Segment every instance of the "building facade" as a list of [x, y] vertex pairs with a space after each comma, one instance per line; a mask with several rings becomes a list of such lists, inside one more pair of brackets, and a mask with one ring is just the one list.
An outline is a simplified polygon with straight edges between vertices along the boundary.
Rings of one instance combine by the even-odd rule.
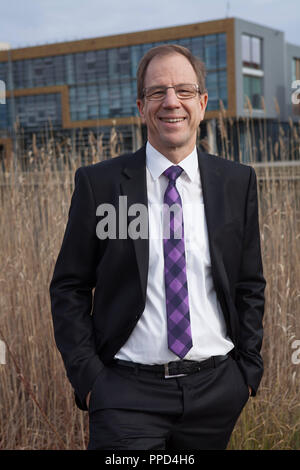
[[209, 96], [208, 105], [202, 132], [207, 133], [206, 123], [212, 123], [215, 151], [218, 151], [216, 122], [221, 106], [225, 109], [227, 118], [236, 119], [249, 115], [249, 102], [253, 118], [286, 121], [289, 116], [298, 120], [298, 107], [291, 104], [292, 80], [300, 80], [300, 47], [286, 44], [282, 32], [234, 18], [161, 29], [47, 45], [0, 51], [0, 79], [6, 86], [6, 104], [0, 104], [0, 157], [7, 158], [18, 143], [20, 131], [25, 149], [30, 148], [33, 134], [38, 139], [46, 132], [54, 133], [56, 139], [75, 138], [80, 130], [83, 141], [87, 143], [89, 133], [104, 135], [104, 139], [109, 140], [112, 126], [122, 135], [124, 151], [137, 148], [146, 137], [139, 118], [136, 103], [136, 74], [138, 63], [147, 50], [159, 44], [176, 43], [185, 46], [205, 62], [207, 73], [206, 82]]

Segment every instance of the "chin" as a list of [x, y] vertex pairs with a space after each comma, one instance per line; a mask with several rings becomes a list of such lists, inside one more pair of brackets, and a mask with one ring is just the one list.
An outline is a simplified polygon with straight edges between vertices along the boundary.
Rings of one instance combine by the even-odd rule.
[[164, 143], [165, 147], [167, 147], [171, 149], [174, 149], [187, 146], [190, 144], [186, 141], [181, 139], [169, 139], [171, 140], [166, 140]]

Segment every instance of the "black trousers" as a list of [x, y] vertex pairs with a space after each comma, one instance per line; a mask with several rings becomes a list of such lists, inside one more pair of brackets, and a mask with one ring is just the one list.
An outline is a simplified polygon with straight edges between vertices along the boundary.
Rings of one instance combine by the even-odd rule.
[[138, 370], [120, 365], [106, 366], [96, 379], [91, 395], [89, 407], [89, 428], [90, 432], [88, 450], [178, 450], [191, 449], [196, 450], [225, 449], [236, 422], [249, 396], [248, 387], [235, 360], [231, 356], [216, 368], [206, 369], [184, 377], [166, 379], [159, 373]]

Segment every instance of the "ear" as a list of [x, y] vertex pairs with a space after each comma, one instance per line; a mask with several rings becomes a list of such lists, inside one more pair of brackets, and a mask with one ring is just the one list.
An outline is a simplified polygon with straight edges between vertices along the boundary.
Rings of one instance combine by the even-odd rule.
[[143, 99], [137, 99], [136, 102], [139, 112], [143, 122], [145, 122], [144, 108], [144, 104], [145, 104]]
[[201, 110], [201, 120], [205, 119], [204, 118], [206, 107], [207, 107], [208, 95], [209, 94], [205, 93], [201, 95], [200, 96], [199, 98]]

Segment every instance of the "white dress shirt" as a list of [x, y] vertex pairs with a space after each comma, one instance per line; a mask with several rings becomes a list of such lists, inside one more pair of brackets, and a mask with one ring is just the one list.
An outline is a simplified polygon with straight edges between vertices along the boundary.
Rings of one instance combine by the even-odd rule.
[[[179, 164], [184, 170], [175, 183], [181, 197], [183, 209], [185, 251], [191, 327], [193, 346], [183, 359], [200, 361], [215, 355], [223, 355], [229, 352], [234, 346], [227, 334], [225, 320], [215, 292], [211, 271], [211, 263], [199, 167], [196, 146], [192, 153], [182, 160]], [[165, 293], [164, 278], [163, 228], [162, 218], [164, 194], [168, 184], [168, 178], [162, 174], [172, 163], [147, 142], [146, 149], [146, 163], [149, 225], [149, 269], [145, 309], [129, 338], [115, 356], [116, 358], [145, 364], [160, 364], [181, 359], [168, 349], [167, 334], [166, 299]]]

